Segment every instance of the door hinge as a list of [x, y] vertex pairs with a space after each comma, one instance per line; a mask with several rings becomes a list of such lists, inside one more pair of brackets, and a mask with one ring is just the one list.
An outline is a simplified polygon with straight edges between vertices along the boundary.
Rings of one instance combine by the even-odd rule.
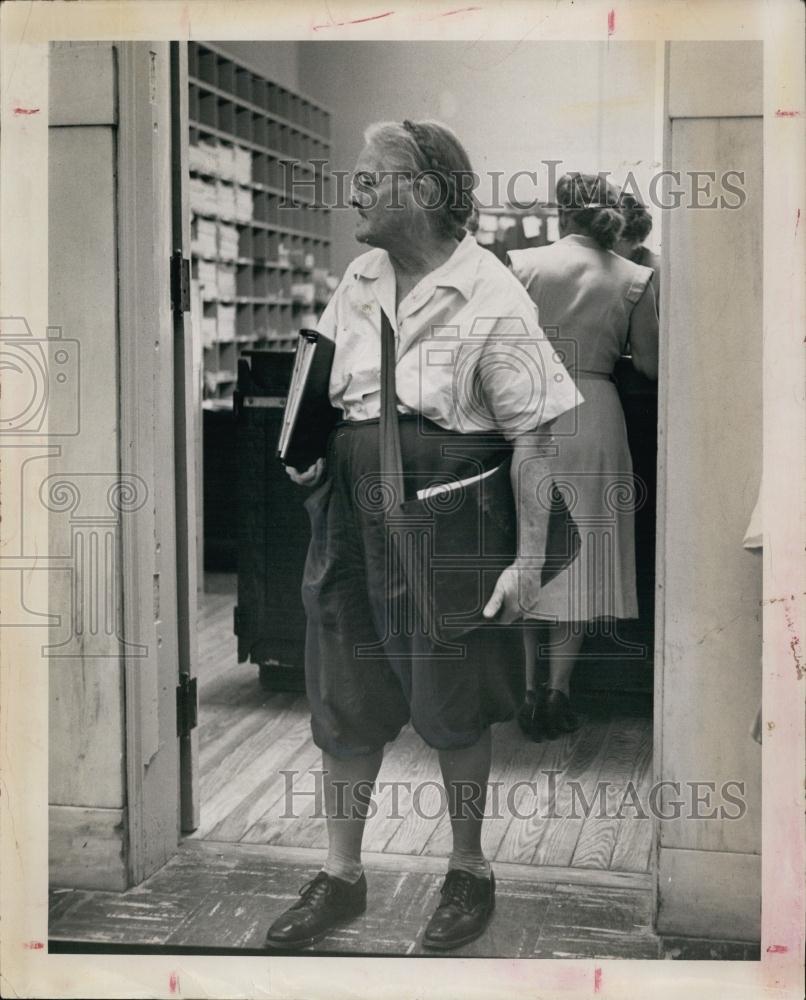
[[177, 709], [177, 736], [181, 737], [187, 735], [198, 725], [197, 677], [181, 674], [179, 684], [176, 689]]
[[174, 313], [179, 314], [189, 311], [191, 307], [190, 298], [190, 260], [182, 255], [182, 251], [175, 251], [171, 258], [170, 277], [171, 281], [171, 300]]

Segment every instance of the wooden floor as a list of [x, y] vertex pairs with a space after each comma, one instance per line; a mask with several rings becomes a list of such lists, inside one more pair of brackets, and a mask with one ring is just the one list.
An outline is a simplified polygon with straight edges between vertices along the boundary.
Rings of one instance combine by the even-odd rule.
[[[587, 719], [577, 734], [539, 745], [526, 741], [513, 722], [496, 727], [491, 783], [498, 783], [498, 810], [491, 795], [490, 810], [498, 813], [485, 822], [484, 850], [493, 862], [533, 870], [536, 880], [562, 879], [566, 868], [596, 884], [649, 886], [651, 820], [640, 816], [624, 797], [630, 781], [644, 807], [651, 777], [651, 719], [607, 716]], [[320, 756], [311, 739], [305, 696], [261, 691], [255, 665], [237, 665], [232, 623], [235, 577], [209, 576], [203, 602], [199, 637], [201, 825], [191, 838], [198, 840], [312, 850], [318, 855], [326, 846], [325, 824], [315, 792], [319, 784]], [[368, 821], [364, 845], [369, 855], [428, 860], [445, 859], [450, 851], [450, 828], [442, 797], [436, 756], [408, 726], [388, 751], [379, 778], [376, 815]], [[590, 802], [598, 781], [608, 783], [604, 809], [585, 817], [581, 794]], [[572, 807], [571, 783], [576, 783], [576, 811]], [[614, 817], [621, 802], [626, 801], [620, 818]]]
[[[298, 888], [316, 873], [318, 866], [282, 849], [191, 842], [145, 883], [123, 893], [53, 890], [50, 899], [49, 951], [132, 951], [139, 947], [177, 953], [185, 949], [206, 954], [260, 953], [269, 923], [298, 898]], [[644, 889], [537, 883], [498, 873], [495, 916], [481, 938], [451, 953], [451, 957], [650, 959], [659, 958], [660, 942], [651, 930], [651, 893]], [[378, 866], [367, 864], [368, 902], [366, 914], [333, 932], [304, 954], [399, 956], [422, 957], [421, 934], [438, 901], [442, 874]]]
[[[237, 665], [232, 630], [233, 580], [211, 577], [200, 632], [202, 825], [169, 862], [143, 883], [123, 893], [53, 888], [49, 898], [49, 952], [261, 954], [267, 925], [296, 898], [299, 887], [320, 869], [325, 845], [323, 821], [311, 817], [313, 799], [304, 797], [301, 817], [284, 819], [283, 769], [297, 769], [312, 783], [319, 755], [311, 743], [305, 701], [300, 695], [262, 693], [254, 665]], [[485, 849], [495, 861], [497, 900], [495, 916], [482, 938], [451, 953], [451, 957], [694, 959], [758, 960], [758, 945], [657, 938], [651, 930], [652, 898], [649, 873], [650, 821], [633, 819], [627, 809], [625, 818], [494, 819], [487, 822]], [[417, 819], [403, 794], [396, 813], [381, 792], [378, 815], [369, 822], [364, 856], [369, 890], [367, 913], [317, 944], [308, 954], [423, 956], [421, 933], [435, 906], [449, 848], [447, 821]], [[545, 770], [558, 771], [554, 811], [562, 817], [568, 804], [568, 782], [576, 779], [589, 799], [597, 780], [610, 780], [616, 802], [627, 782], [635, 780], [640, 797], [646, 792], [650, 771], [650, 724], [646, 719], [592, 719], [572, 738], [541, 746], [525, 742], [512, 724], [497, 728], [492, 780], [504, 782], [504, 798], [518, 780], [538, 779], [545, 798]], [[407, 729], [388, 754], [380, 780], [437, 781], [435, 756]], [[523, 785], [514, 802], [524, 812], [530, 795]], [[419, 810], [427, 814], [434, 803], [423, 794]]]
[[[48, 952], [151, 953], [222, 955], [264, 954], [264, 935], [271, 921], [298, 897], [298, 888], [316, 873], [319, 864], [309, 859], [310, 851], [188, 841], [165, 866], [140, 885], [122, 893], [53, 888], [50, 894]], [[759, 961], [759, 944], [658, 937], [651, 930], [652, 894], [648, 889], [580, 884], [572, 881], [540, 882], [518, 876], [510, 866], [497, 867], [496, 913], [481, 938], [449, 954], [454, 958], [643, 959]], [[368, 902], [366, 914], [334, 932], [303, 954], [423, 957], [421, 935], [438, 899], [442, 873], [422, 869], [422, 859], [381, 856], [370, 857], [367, 864]], [[536, 995], [545, 995], [545, 981], [535, 982]], [[566, 868], [567, 876], [577, 877], [581, 872]], [[588, 990], [595, 992], [594, 968]]]

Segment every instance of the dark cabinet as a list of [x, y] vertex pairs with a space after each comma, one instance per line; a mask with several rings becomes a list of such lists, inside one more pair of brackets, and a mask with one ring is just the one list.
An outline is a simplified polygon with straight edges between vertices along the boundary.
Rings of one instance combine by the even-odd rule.
[[228, 485], [231, 513], [236, 519], [238, 566], [237, 599], [234, 626], [238, 641], [238, 662], [250, 661], [258, 666], [262, 685], [273, 690], [302, 690], [303, 684], [305, 617], [300, 594], [302, 574], [310, 533], [308, 518], [302, 504], [308, 491], [291, 483], [276, 452], [293, 355], [277, 352], [255, 351], [239, 362], [238, 381], [234, 400], [237, 479]]

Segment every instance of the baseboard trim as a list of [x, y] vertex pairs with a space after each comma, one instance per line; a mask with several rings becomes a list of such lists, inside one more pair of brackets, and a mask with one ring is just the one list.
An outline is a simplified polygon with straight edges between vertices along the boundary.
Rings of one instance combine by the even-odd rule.
[[[589, 869], [552, 866], [535, 866], [495, 861], [494, 867], [497, 878], [549, 884], [569, 884], [651, 891], [652, 875], [643, 873], [627, 873]], [[234, 856], [257, 856], [279, 863], [319, 865], [325, 860], [325, 849], [221, 842], [209, 840], [185, 839], [180, 845], [180, 850]], [[439, 874], [444, 873], [447, 859], [443, 857], [364, 852], [363, 859], [365, 866], [370, 869]]]
[[709, 939], [664, 935], [659, 938], [662, 959], [677, 961], [760, 961], [760, 941], [751, 942]]
[[748, 942], [760, 941], [761, 901], [761, 857], [757, 854], [695, 850], [660, 846], [658, 861], [658, 905], [656, 931], [659, 935]]
[[123, 809], [50, 805], [49, 810], [49, 878], [51, 886], [57, 887], [120, 891], [125, 890], [129, 885], [126, 857], [126, 835]]

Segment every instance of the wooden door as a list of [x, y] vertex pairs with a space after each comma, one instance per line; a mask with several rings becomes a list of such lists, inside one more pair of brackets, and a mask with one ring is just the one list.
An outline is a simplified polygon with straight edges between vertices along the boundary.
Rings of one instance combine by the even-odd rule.
[[201, 431], [201, 394], [200, 371], [191, 323], [189, 202], [188, 197], [188, 106], [187, 43], [172, 42], [170, 48], [172, 246], [172, 299], [174, 342], [174, 384], [176, 500], [177, 613], [179, 656], [179, 688], [178, 711], [181, 831], [189, 833], [199, 826], [198, 731], [196, 727], [196, 696], [195, 677], [197, 657], [198, 509], [201, 500], [198, 490]]
[[138, 517], [124, 522], [122, 535], [124, 624], [127, 640], [139, 643], [140, 655], [126, 659], [125, 694], [127, 809], [129, 828], [129, 881], [135, 885], [161, 866], [177, 848], [179, 832], [179, 739], [177, 731], [177, 690], [180, 678], [180, 610], [177, 599], [177, 537], [174, 350], [175, 328], [171, 299], [172, 203], [170, 68], [170, 43], [133, 42], [118, 45], [119, 120], [118, 171], [121, 473], [139, 477], [147, 491], [147, 500]]

